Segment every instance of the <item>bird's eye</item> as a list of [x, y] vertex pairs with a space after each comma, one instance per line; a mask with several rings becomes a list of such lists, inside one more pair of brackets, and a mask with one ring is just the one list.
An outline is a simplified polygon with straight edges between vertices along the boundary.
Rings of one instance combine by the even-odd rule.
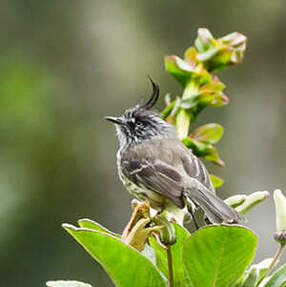
[[135, 119], [131, 119], [133, 120], [128, 121], [128, 125], [131, 129], [135, 129], [136, 130], [140, 129], [144, 127], [144, 124], [142, 122]]
[[135, 126], [138, 128], [140, 128], [144, 126], [142, 122], [136, 121]]

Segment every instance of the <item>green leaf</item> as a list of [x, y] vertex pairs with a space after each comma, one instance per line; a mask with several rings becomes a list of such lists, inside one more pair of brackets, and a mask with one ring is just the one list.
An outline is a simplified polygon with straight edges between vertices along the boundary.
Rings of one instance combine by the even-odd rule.
[[169, 105], [165, 107], [165, 108], [161, 113], [161, 117], [164, 119], [166, 119], [172, 112], [174, 108], [176, 101], [172, 101]]
[[197, 140], [208, 143], [214, 144], [218, 142], [221, 138], [223, 136], [224, 130], [223, 126], [220, 125], [215, 123], [210, 123], [199, 127], [200, 128], [195, 129], [191, 135], [191, 137]]
[[208, 61], [210, 60], [219, 53], [219, 47], [216, 47], [212, 48], [203, 53], [199, 54], [197, 57], [198, 60], [204, 62], [204, 61]]
[[192, 94], [192, 96], [185, 99], [182, 99], [180, 105], [181, 108], [184, 109], [190, 109], [194, 107], [198, 104], [198, 101], [200, 96], [200, 92], [196, 93], [198, 94]]
[[220, 81], [219, 80], [217, 77], [213, 77], [212, 82], [203, 86], [200, 90], [204, 93], [216, 93], [220, 92], [225, 89], [225, 85]]
[[182, 141], [186, 147], [190, 148], [195, 155], [199, 157], [204, 155], [207, 154], [207, 149], [208, 149], [210, 145], [196, 140], [189, 137], [187, 137], [182, 140]]
[[117, 238], [109, 234], [85, 228], [78, 228], [68, 224], [64, 224], [63, 226], [67, 232], [71, 234], [78, 243], [82, 245], [85, 250], [95, 259], [100, 263], [112, 279], [116, 286], [123, 287], [135, 286], [142, 287], [149, 286], [155, 287], [159, 286], [161, 287], [166, 286], [164, 281], [156, 267], [148, 259], [133, 248], [125, 244]]
[[255, 285], [257, 281], [257, 272], [256, 265], [252, 265], [250, 269], [248, 271], [243, 282], [240, 286], [241, 287], [255, 287]]
[[197, 54], [198, 54], [195, 48], [195, 47], [192, 46], [188, 48], [184, 53], [184, 60], [195, 66], [196, 64], [197, 66]]
[[224, 162], [220, 159], [219, 155], [215, 147], [209, 143], [204, 142], [194, 139], [190, 137], [185, 137], [182, 141], [186, 147], [190, 148], [195, 155], [199, 157], [203, 157], [205, 159], [215, 163], [221, 166], [224, 166]]
[[195, 41], [195, 46], [198, 51], [198, 52], [202, 53], [213, 47], [214, 47], [215, 41], [211, 33], [208, 29], [204, 28], [199, 28], [198, 31], [198, 35]]
[[80, 227], [82, 227], [95, 230], [98, 231], [112, 235], [118, 238], [122, 237], [118, 234], [114, 233], [101, 225], [98, 223], [90, 219], [84, 218], [86, 219], [82, 219], [78, 220], [78, 223]]
[[227, 96], [222, 92], [225, 88], [225, 85], [216, 77], [212, 77], [211, 82], [204, 85], [200, 88], [201, 95], [200, 98], [200, 103], [205, 106], [218, 107], [224, 106], [224, 105], [228, 104], [229, 100]]
[[217, 92], [219, 93], [215, 94], [214, 98], [212, 100], [209, 105], [212, 107], [221, 107], [229, 103], [229, 98], [222, 92]]
[[255, 255], [255, 251], [257, 243], [257, 238], [254, 233], [245, 227], [232, 225], [218, 225], [216, 226], [208, 226], [201, 229], [196, 232], [184, 243], [182, 256], [185, 268], [192, 283], [192, 287], [228, 287], [235, 283], [241, 276]]
[[181, 99], [180, 97], [177, 97], [175, 101], [175, 103], [171, 113], [170, 116], [174, 116], [178, 113], [180, 109]]
[[195, 45], [198, 51], [197, 60], [201, 61], [206, 69], [210, 72], [218, 71], [223, 69], [229, 66], [240, 63], [243, 57], [243, 54], [246, 48], [246, 37], [243, 35], [238, 33], [234, 33], [227, 35], [222, 38], [218, 39], [214, 39], [211, 34], [207, 29], [198, 29], [198, 37], [195, 42]]
[[[188, 278], [186, 276], [184, 268], [183, 269], [182, 255], [181, 253], [184, 242], [191, 236], [189, 232], [184, 228], [180, 225], [174, 224], [177, 240], [175, 244], [171, 246], [171, 250], [173, 262], [174, 277], [175, 287], [183, 287], [188, 286], [189, 282]], [[151, 246], [155, 250], [156, 256], [157, 266], [167, 279], [168, 277], [168, 269], [167, 252], [162, 247], [158, 245], [154, 237], [150, 237], [149, 241]]]
[[148, 244], [146, 244], [145, 247], [141, 253], [143, 255], [147, 258], [156, 266], [156, 253], [154, 249]]
[[210, 175], [210, 179], [214, 187], [217, 188], [221, 187], [224, 183], [224, 180], [212, 174]]
[[203, 154], [203, 158], [214, 163], [215, 163], [220, 166], [224, 166], [224, 163], [220, 158], [216, 148], [214, 146], [210, 145], [208, 149], [207, 148], [206, 153], [204, 156]]
[[235, 287], [256, 287], [257, 285], [265, 275], [267, 272], [270, 265], [273, 260], [273, 258], [268, 258], [264, 260], [257, 264], [252, 265], [242, 278], [241, 282], [236, 282], [236, 283]]
[[257, 282], [260, 282], [262, 278], [265, 278], [263, 277], [267, 274], [269, 267], [270, 267], [273, 260], [273, 258], [269, 258], [265, 259], [256, 265], [257, 273]]
[[285, 264], [282, 266], [275, 272], [274, 273], [266, 283], [264, 286], [265, 287], [285, 287], [286, 285], [286, 264]]
[[46, 282], [46, 286], [49, 287], [92, 287], [92, 285], [85, 283], [77, 281], [65, 280], [59, 280], [55, 281], [50, 281]]
[[[185, 87], [190, 80], [191, 78], [191, 70], [189, 70], [187, 69], [188, 65], [190, 68], [191, 66], [187, 64], [189, 63], [185, 63], [186, 65], [185, 69], [182, 69], [182, 67], [184, 68], [182, 64], [183, 60], [179, 58], [176, 56], [166, 56], [165, 59], [165, 67], [167, 71], [168, 72], [172, 75]], [[178, 61], [180, 61], [180, 66], [178, 65]]]

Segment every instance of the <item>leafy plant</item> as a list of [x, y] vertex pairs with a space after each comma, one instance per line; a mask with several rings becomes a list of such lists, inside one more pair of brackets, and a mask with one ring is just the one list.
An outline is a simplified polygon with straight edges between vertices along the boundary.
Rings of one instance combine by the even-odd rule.
[[[276, 210], [277, 232], [274, 236], [279, 245], [276, 255], [261, 262], [250, 266], [255, 254], [257, 243], [257, 236], [249, 229], [240, 225], [215, 225], [203, 226], [192, 233], [182, 226], [183, 219], [175, 216], [170, 221], [166, 219], [166, 214], [151, 217], [149, 202], [140, 203], [133, 201], [134, 212], [122, 235], [116, 234], [90, 219], [83, 219], [78, 221], [78, 227], [68, 224], [63, 224], [64, 228], [95, 260], [101, 264], [116, 286], [185, 287], [286, 287], [286, 263], [271, 274], [281, 254], [286, 243], [286, 199], [280, 190], [275, 190], [274, 195]], [[167, 121], [174, 124], [183, 143], [199, 157], [219, 165], [224, 165], [216, 149], [215, 145], [222, 137], [224, 130], [220, 124], [214, 123], [208, 123], [190, 131], [190, 124], [197, 120], [199, 114], [207, 107], [222, 107], [230, 101], [224, 93], [225, 86], [214, 73], [241, 61], [246, 45], [246, 37], [238, 33], [233, 33], [216, 40], [207, 29], [199, 29], [195, 45], [186, 50], [183, 59], [173, 55], [165, 57], [166, 70], [183, 86], [182, 96], [172, 100], [170, 95], [166, 95], [166, 106], [162, 113], [162, 117]], [[261, 191], [246, 195], [234, 195], [224, 201], [245, 215], [249, 210], [269, 196], [268, 191]], [[47, 287], [63, 287], [90, 286], [89, 284], [72, 281], [48, 281]], [[214, 175], [210, 175], [213, 185], [217, 188], [223, 184], [223, 180]]]

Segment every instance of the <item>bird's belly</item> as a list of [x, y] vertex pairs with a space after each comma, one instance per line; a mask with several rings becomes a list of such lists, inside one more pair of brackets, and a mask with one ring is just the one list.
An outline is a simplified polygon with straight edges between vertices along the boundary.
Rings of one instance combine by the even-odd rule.
[[165, 206], [166, 202], [166, 199], [161, 195], [156, 192], [147, 189], [141, 186], [139, 186], [131, 181], [126, 177], [124, 175], [120, 174], [120, 178], [129, 193], [139, 200], [142, 201], [148, 200], [150, 202], [150, 206], [154, 209], [158, 210], [162, 210]]
[[121, 168], [121, 162], [120, 149], [117, 154], [117, 161], [118, 171], [119, 177], [129, 193], [139, 200], [142, 201], [148, 200], [152, 208], [161, 211], [165, 206], [167, 201], [165, 197], [154, 191], [146, 189], [144, 186], [140, 186], [131, 181], [122, 173]]
[[152, 209], [156, 210], [160, 212], [165, 209], [165, 215], [170, 221], [174, 221], [183, 226], [183, 223], [185, 218], [188, 213], [187, 207], [180, 209], [169, 200], [157, 193], [141, 187], [135, 184], [129, 180], [129, 179], [122, 175], [120, 175], [120, 179], [121, 179], [128, 192], [140, 201], [143, 201], [148, 200]]

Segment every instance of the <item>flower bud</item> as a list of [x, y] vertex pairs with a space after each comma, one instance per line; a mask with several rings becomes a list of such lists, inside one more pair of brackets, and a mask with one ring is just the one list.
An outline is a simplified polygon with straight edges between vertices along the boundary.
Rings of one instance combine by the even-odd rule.
[[201, 32], [199, 28], [198, 37], [196, 41], [196, 47], [199, 53], [196, 58], [200, 61], [203, 62], [208, 71], [216, 71], [224, 69], [225, 67], [239, 63], [243, 59], [243, 54], [246, 48], [246, 42], [247, 38], [243, 35], [239, 33], [233, 33], [225, 36], [219, 39], [215, 39], [210, 35], [203, 29]]
[[237, 207], [244, 203], [246, 201], [247, 197], [245, 194], [238, 194], [240, 195], [235, 195], [228, 198], [224, 200], [225, 203], [233, 208]]
[[286, 243], [286, 231], [279, 231], [281, 232], [276, 232], [274, 235], [274, 239], [282, 245], [284, 246]]
[[269, 192], [267, 191], [257, 191], [247, 196], [247, 198], [244, 203], [236, 208], [236, 210], [244, 215], [251, 209], [259, 203], [263, 201], [269, 196]]
[[198, 36], [196, 40], [195, 41], [195, 46], [197, 50], [201, 53], [215, 46], [214, 45], [215, 40], [209, 30], [205, 28], [199, 28], [198, 31]]
[[156, 225], [157, 226], [162, 226], [163, 228], [158, 231], [160, 239], [160, 240], [165, 246], [172, 245], [176, 242], [176, 232], [174, 227], [172, 223], [168, 221], [165, 217], [161, 216], [155, 216], [152, 220]]
[[277, 232], [274, 236], [275, 240], [279, 242], [284, 245], [286, 242], [286, 199], [282, 192], [278, 189], [274, 191], [274, 196], [273, 194], [275, 204], [276, 212], [276, 226]]

